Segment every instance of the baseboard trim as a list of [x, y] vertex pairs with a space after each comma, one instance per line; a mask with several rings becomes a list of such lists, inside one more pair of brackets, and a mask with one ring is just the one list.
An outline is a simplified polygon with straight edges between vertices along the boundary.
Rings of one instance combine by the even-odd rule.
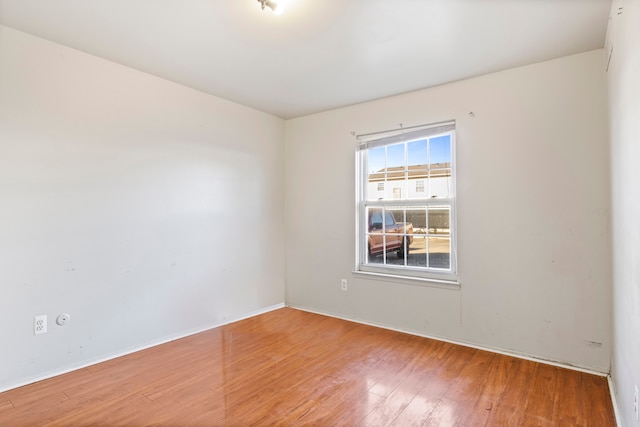
[[419, 333], [414, 331], [401, 329], [386, 325], [369, 322], [347, 317], [338, 314], [291, 304], [287, 304], [287, 307], [316, 314], [323, 315], [357, 323], [422, 337], [435, 340], [494, 353], [513, 357], [553, 366], [572, 370], [602, 377], [609, 377], [609, 373], [570, 364], [519, 353], [501, 349], [483, 346], [477, 344], [461, 341], [453, 340], [441, 337]]
[[619, 410], [616, 395], [614, 384], [611, 375], [607, 375], [608, 386], [609, 388], [611, 400], [614, 412], [617, 427], [623, 427], [622, 420]]
[[248, 312], [235, 317], [201, 327], [189, 330], [155, 340], [140, 346], [133, 347], [74, 365], [28, 378], [15, 384], [0, 387], [0, 393], [48, 379], [71, 372], [134, 353], [190, 336], [229, 324], [253, 317], [286, 307], [284, 303], [277, 304]]

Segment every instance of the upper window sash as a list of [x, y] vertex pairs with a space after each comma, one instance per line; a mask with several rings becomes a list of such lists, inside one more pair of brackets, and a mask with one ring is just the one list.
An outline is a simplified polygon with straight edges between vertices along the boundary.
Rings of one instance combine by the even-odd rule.
[[455, 130], [455, 121], [447, 121], [426, 125], [420, 125], [396, 130], [376, 132], [358, 135], [356, 137], [359, 142], [358, 147], [359, 150], [364, 150], [392, 144], [395, 143], [437, 135]]
[[[361, 182], [361, 194], [365, 200], [396, 200], [438, 198], [455, 198], [454, 157], [455, 131], [453, 124], [424, 127], [419, 130], [407, 131], [401, 135], [388, 136], [360, 144], [358, 150], [360, 162], [359, 175]], [[419, 192], [415, 182], [423, 181]], [[388, 141], [380, 146], [379, 141]]]

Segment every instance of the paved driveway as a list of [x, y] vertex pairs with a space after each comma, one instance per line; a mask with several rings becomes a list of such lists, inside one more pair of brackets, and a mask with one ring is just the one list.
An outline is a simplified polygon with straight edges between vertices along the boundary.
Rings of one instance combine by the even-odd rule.
[[[436, 268], [449, 268], [450, 258], [450, 239], [447, 237], [429, 237], [429, 266]], [[406, 258], [407, 266], [427, 266], [427, 238], [422, 236], [415, 236], [411, 244]], [[386, 262], [390, 265], [404, 265], [404, 258], [398, 258], [395, 252], [390, 252], [386, 254]], [[370, 262], [383, 264], [384, 260], [382, 254], [372, 257]]]

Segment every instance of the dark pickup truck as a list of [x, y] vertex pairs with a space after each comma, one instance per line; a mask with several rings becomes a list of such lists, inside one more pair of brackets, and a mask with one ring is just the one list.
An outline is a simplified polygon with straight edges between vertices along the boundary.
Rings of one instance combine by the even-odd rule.
[[406, 223], [396, 222], [395, 218], [392, 212], [388, 210], [384, 211], [381, 209], [370, 209], [368, 215], [368, 247], [369, 255], [376, 255], [385, 252], [396, 251], [398, 258], [404, 258], [405, 246], [408, 251], [409, 246], [412, 242], [413, 227], [411, 223]]

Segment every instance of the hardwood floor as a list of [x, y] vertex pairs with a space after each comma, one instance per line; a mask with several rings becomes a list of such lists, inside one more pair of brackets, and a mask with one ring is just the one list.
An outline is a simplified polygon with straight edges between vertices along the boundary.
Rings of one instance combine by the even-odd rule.
[[592, 375], [291, 309], [285, 308], [0, 394], [0, 426], [430, 426], [616, 426], [606, 379]]

